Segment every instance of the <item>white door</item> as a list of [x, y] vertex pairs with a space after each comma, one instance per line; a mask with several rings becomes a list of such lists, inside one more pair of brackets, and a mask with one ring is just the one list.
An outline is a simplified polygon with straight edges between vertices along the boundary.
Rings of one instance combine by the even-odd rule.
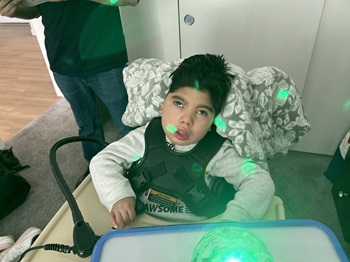
[[155, 58], [164, 61], [172, 61], [180, 58], [179, 26], [178, 17], [178, 0], [145, 0], [147, 1], [142, 1], [135, 7], [122, 7], [120, 8], [124, 34], [125, 36], [129, 62], [131, 62], [139, 58]]
[[213, 1], [193, 0], [179, 0], [181, 43], [181, 56], [186, 57], [198, 53], [210, 53], [223, 54], [228, 61], [248, 71], [254, 68], [264, 66], [276, 66], [289, 74], [296, 83], [298, 90], [302, 92], [304, 85], [324, 5], [325, 0], [217, 0]]

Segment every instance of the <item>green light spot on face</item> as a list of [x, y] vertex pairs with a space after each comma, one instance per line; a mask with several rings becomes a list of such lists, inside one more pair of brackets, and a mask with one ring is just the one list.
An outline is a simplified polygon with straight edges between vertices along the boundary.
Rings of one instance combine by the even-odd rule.
[[290, 91], [288, 90], [280, 90], [277, 95], [277, 98], [281, 100], [283, 100], [287, 99], [290, 94]]
[[194, 88], [198, 90], [199, 90], [199, 81], [197, 80], [195, 80], [194, 84]]
[[224, 132], [225, 132], [227, 126], [223, 120], [219, 117], [215, 117], [214, 122], [217, 127]]
[[117, 3], [119, 1], [117, 0], [109, 0], [110, 4], [113, 5]]
[[175, 133], [177, 131], [176, 127], [172, 126], [173, 125], [168, 125], [167, 128], [168, 131], [172, 133]]

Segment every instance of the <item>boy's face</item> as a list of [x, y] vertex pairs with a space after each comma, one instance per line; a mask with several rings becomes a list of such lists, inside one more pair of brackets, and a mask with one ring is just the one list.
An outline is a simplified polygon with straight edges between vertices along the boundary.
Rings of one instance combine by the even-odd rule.
[[205, 92], [199, 91], [191, 87], [182, 87], [166, 96], [164, 103], [160, 111], [162, 115], [162, 128], [171, 142], [177, 145], [189, 145], [197, 142], [203, 138], [210, 128], [214, 120], [215, 114], [209, 95]]

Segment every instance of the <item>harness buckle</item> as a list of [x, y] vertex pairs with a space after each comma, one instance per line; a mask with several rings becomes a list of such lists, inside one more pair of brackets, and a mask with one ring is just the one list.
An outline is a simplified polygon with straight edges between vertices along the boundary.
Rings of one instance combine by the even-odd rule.
[[141, 171], [141, 172], [131, 178], [132, 182], [135, 187], [135, 188], [139, 188], [143, 186], [150, 181], [149, 178], [144, 171]]
[[206, 201], [205, 202], [209, 200], [205, 193], [203, 193], [197, 185], [194, 185], [192, 188], [187, 191], [188, 195], [190, 196], [193, 201], [195, 205], [197, 205], [204, 201]]

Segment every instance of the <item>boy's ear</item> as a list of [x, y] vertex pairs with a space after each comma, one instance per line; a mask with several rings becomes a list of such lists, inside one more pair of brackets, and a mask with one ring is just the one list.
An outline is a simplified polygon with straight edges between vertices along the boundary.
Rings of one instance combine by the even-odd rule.
[[163, 109], [163, 105], [162, 105], [159, 110], [160, 116], [162, 113]]

